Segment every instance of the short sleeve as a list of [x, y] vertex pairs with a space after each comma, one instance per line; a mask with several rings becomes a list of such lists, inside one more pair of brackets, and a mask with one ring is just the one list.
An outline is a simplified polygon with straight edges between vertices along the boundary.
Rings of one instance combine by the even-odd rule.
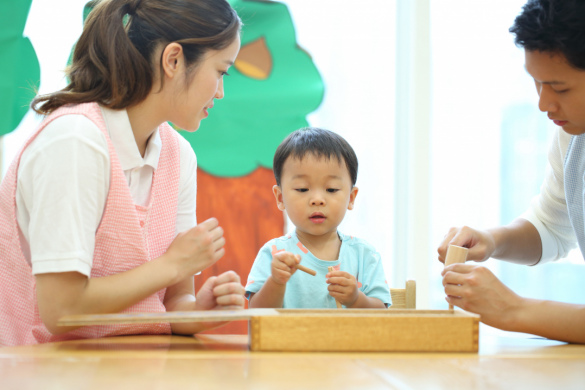
[[179, 136], [180, 156], [180, 176], [178, 200], [176, 227], [177, 234], [185, 231], [193, 227], [197, 224], [196, 217], [196, 204], [197, 182], [197, 161], [195, 153], [188, 142], [181, 136]]
[[102, 217], [109, 187], [110, 160], [105, 137], [96, 125], [83, 115], [66, 115], [51, 121], [23, 153], [19, 167], [16, 198], [18, 223], [30, 249], [30, 258], [33, 274], [64, 272], [74, 271], [90, 276], [95, 243], [95, 234]]
[[363, 269], [364, 276], [358, 280], [362, 285], [360, 289], [365, 295], [371, 298], [376, 298], [383, 302], [387, 307], [392, 305], [389, 287], [385, 275], [380, 254], [374, 250], [364, 250], [363, 260], [364, 264]]
[[271, 274], [272, 253], [271, 246], [271, 241], [263, 246], [260, 250], [252, 266], [245, 289], [246, 291], [246, 298], [249, 300], [250, 294], [258, 292]]

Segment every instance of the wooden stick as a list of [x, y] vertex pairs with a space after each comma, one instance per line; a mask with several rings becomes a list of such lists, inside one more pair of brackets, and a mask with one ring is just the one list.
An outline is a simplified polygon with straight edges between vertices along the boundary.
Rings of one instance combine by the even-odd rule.
[[[468, 248], [466, 248], [454, 245], [450, 245], [448, 248], [445, 261], [445, 266], [447, 266], [456, 263], [465, 263], [467, 256], [468, 252]], [[449, 310], [454, 310], [453, 304], [449, 304]]]
[[[341, 309], [342, 307], [341, 303], [336, 299], [336, 303], [337, 309]], [[333, 266], [329, 266], [328, 269], [329, 272], [331, 272], [335, 270]]]
[[297, 264], [296, 268], [299, 270], [309, 274], [313, 276], [316, 276], [317, 272], [300, 264]]

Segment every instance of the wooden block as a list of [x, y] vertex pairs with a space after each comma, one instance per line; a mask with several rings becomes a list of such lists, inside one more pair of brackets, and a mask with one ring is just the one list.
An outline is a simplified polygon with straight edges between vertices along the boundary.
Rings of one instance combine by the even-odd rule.
[[[466, 248], [454, 245], [450, 245], [448, 248], [445, 260], [445, 266], [447, 266], [456, 263], [465, 263], [467, 256], [468, 252], [468, 248]], [[449, 310], [454, 310], [453, 304], [449, 304]]]
[[479, 316], [462, 311], [430, 310], [401, 310], [355, 309], [339, 311], [334, 309], [323, 310], [279, 309], [279, 316], [252, 316], [250, 326], [251, 350], [255, 351], [344, 352], [478, 352]]
[[[336, 303], [337, 309], [341, 309], [342, 307], [341, 303], [336, 299]], [[335, 270], [333, 266], [329, 266], [328, 269], [329, 272], [331, 272]]]
[[464, 263], [466, 260], [468, 252], [468, 248], [458, 246], [454, 245], [450, 245], [448, 248], [445, 261], [445, 267], [454, 263]]
[[413, 280], [407, 280], [406, 283], [406, 297], [405, 301], [407, 310], [408, 309], [415, 309], [416, 307], [416, 282]]
[[413, 280], [407, 280], [405, 288], [390, 288], [390, 292], [392, 300], [392, 304], [389, 309], [416, 309], [416, 282]]

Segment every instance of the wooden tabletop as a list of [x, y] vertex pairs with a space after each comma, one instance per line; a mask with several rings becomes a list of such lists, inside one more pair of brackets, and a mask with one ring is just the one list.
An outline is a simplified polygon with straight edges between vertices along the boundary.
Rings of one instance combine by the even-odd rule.
[[357, 389], [551, 389], [560, 390], [585, 388], [585, 345], [573, 345], [526, 335], [499, 331], [481, 324], [479, 353], [298, 353], [250, 352], [246, 335], [199, 335], [195, 337], [165, 336], [139, 336], [73, 341], [30, 346], [0, 348], [0, 389], [191, 389]]

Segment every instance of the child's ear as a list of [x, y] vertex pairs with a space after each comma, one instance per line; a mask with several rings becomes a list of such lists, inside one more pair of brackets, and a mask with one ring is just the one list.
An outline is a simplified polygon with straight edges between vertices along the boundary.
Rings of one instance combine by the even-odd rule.
[[348, 210], [352, 210], [354, 207], [355, 198], [356, 198], [358, 192], [358, 188], [354, 186], [351, 190], [350, 193], [350, 198], [348, 206]]
[[274, 185], [272, 189], [273, 189], [273, 193], [275, 197], [277, 205], [277, 207], [280, 209], [278, 210], [284, 211], [285, 209], [285, 205], [284, 207], [282, 192], [281, 188], [277, 185]]

